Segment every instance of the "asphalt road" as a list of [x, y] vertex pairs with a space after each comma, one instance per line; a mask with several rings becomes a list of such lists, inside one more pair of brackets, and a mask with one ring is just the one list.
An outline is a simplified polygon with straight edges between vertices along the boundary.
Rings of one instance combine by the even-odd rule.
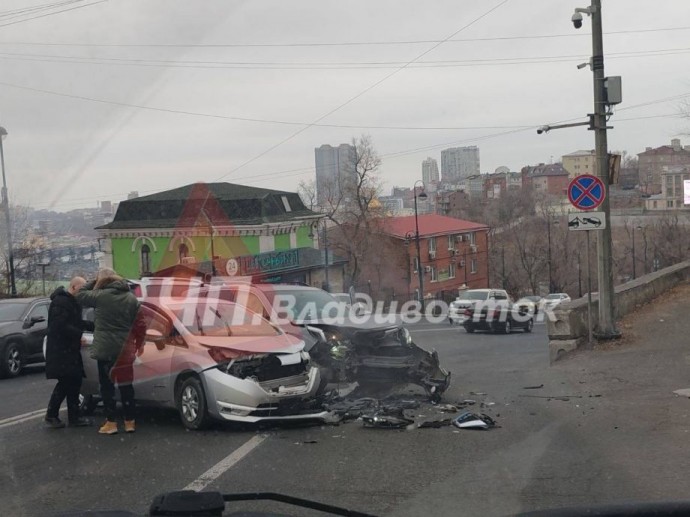
[[[458, 430], [452, 427], [398, 431], [363, 428], [359, 421], [334, 426], [243, 428], [223, 424], [204, 432], [186, 432], [174, 412], [141, 408], [136, 435], [99, 436], [94, 428], [51, 430], [42, 428], [42, 413], [16, 424], [6, 419], [44, 409], [53, 381], [46, 381], [39, 366], [17, 379], [0, 381], [3, 404], [0, 410], [0, 501], [5, 515], [45, 515], [55, 511], [116, 508], [144, 513], [155, 494], [188, 487], [229, 492], [270, 491], [304, 497], [378, 515], [503, 515], [529, 510], [600, 501], [607, 502], [640, 489], [627, 475], [615, 474], [606, 459], [606, 443], [592, 439], [599, 430], [579, 428], [583, 414], [597, 411], [602, 401], [589, 385], [579, 384], [573, 372], [549, 366], [545, 325], [537, 325], [532, 335], [519, 331], [510, 335], [466, 334], [461, 327], [425, 323], [410, 327], [417, 344], [438, 350], [443, 365], [453, 373], [452, 385], [444, 399], [449, 402], [471, 399], [490, 404], [481, 410], [495, 418], [500, 427], [486, 431]], [[322, 515], [271, 504], [252, 503], [233, 508], [284, 512], [295, 515]], [[414, 412], [427, 418], [445, 416], [427, 404]], [[422, 390], [407, 387], [406, 396], [420, 395]], [[547, 398], [565, 395], [576, 396], [565, 400]], [[543, 384], [542, 389], [524, 389]]]

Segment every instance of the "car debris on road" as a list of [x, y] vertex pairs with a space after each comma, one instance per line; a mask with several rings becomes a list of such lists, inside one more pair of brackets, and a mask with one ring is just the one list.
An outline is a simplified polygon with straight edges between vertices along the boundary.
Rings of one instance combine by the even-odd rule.
[[453, 421], [453, 425], [461, 429], [487, 429], [496, 427], [496, 423], [490, 416], [483, 414], [478, 415], [468, 411], [463, 413], [455, 419]]

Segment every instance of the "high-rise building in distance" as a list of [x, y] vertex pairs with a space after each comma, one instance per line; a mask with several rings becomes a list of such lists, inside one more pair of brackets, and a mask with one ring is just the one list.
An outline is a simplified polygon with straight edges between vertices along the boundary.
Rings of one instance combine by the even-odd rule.
[[454, 184], [462, 180], [474, 175], [480, 174], [480, 165], [479, 148], [475, 146], [459, 147], [446, 149], [441, 152], [441, 178], [443, 183]]
[[341, 144], [336, 147], [325, 144], [315, 149], [316, 191], [316, 197], [317, 205], [323, 206], [349, 200], [340, 197], [349, 198], [348, 187], [354, 184], [356, 173], [355, 169], [356, 163], [356, 148], [349, 144]]
[[437, 160], [428, 156], [422, 163], [422, 178], [423, 182], [427, 187], [433, 183], [439, 183], [439, 172]]

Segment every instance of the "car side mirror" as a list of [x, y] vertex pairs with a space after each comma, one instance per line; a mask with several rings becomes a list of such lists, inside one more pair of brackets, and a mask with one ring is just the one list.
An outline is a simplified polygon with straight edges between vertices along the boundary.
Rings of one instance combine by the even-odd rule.
[[33, 316], [25, 323], [24, 327], [26, 328], [30, 328], [34, 326], [34, 325], [38, 323], [45, 322], [46, 318], [42, 316]]
[[147, 329], [145, 336], [145, 341], [153, 343], [156, 346], [157, 350], [161, 351], [165, 349], [165, 343], [167, 339], [163, 334], [163, 333], [158, 330], [154, 329]]

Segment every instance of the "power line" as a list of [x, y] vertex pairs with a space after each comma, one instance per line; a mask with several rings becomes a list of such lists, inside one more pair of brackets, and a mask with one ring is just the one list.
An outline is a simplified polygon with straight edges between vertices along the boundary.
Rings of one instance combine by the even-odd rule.
[[[243, 48], [266, 47], [323, 47], [356, 46], [412, 45], [440, 43], [458, 43], [488, 41], [501, 41], [547, 39], [569, 37], [591, 37], [590, 33], [582, 32], [574, 33], [542, 35], [523, 35], [496, 37], [470, 38], [439, 40], [430, 39], [420, 40], [366, 41], [334, 42], [274, 43], [235, 43], [201, 44], [161, 43], [89, 43], [67, 42], [10, 41], [0, 42], [0, 45], [53, 46], [78, 47], [153, 48]], [[604, 32], [605, 35], [634, 34], [690, 30], [690, 26], [642, 29], [634, 29]]]
[[[158, 107], [102, 99], [80, 95], [70, 94], [9, 83], [0, 81], [0, 85], [12, 88], [90, 102], [166, 113], [199, 117], [258, 123], [299, 126], [309, 126], [309, 122], [263, 119], [233, 116], [175, 109]], [[311, 126], [322, 127], [353, 129], [409, 130], [466, 130], [489, 129], [501, 129], [527, 126], [470, 126], [430, 127], [396, 126], [354, 125], [316, 123]]]
[[456, 31], [440, 42], [434, 45], [417, 56], [401, 67], [386, 75], [336, 107], [315, 120], [310, 125], [300, 129], [267, 149], [236, 167], [217, 179], [222, 179], [230, 175], [267, 154], [300, 134], [334, 113], [340, 110], [398, 73], [414, 62], [420, 59], [440, 46], [445, 41], [455, 36], [473, 25], [499, 8], [507, 3], [510, 0], [504, 0], [491, 8]]
[[[258, 62], [179, 60], [153, 60], [129, 58], [90, 57], [0, 52], [0, 59], [43, 62], [98, 65], [133, 66], [179, 68], [223, 69], [302, 70], [364, 69], [397, 68], [407, 62], [393, 61], [365, 62]], [[576, 58], [584, 60], [585, 54], [570, 54], [566, 55], [538, 56], [506, 58], [489, 58], [462, 60], [445, 60], [419, 61], [409, 65], [409, 68], [440, 68], [464, 66], [502, 65], [566, 62]], [[618, 52], [612, 52], [607, 54], [610, 59], [633, 57], [642, 57], [679, 54], [690, 52], [690, 47]]]
[[83, 1], [84, 0], [62, 0], [64, 1], [44, 4], [0, 12], [0, 18], [10, 19], [22, 16], [26, 16], [28, 13], [44, 11]]
[[[487, 140], [493, 138], [523, 131], [523, 129], [518, 131], [509, 131], [484, 135], [470, 139], [459, 141], [449, 142], [388, 153], [380, 156], [383, 158], [389, 158], [413, 154], [448, 146], [458, 145], [475, 141]], [[314, 166], [257, 174], [235, 178], [235, 181], [246, 180], [250, 183], [255, 182], [261, 182], [271, 180], [278, 176], [282, 178], [302, 176], [308, 173], [312, 173], [316, 170]], [[34, 205], [33, 208], [41, 209], [56, 208], [60, 208], [83, 205], [83, 201], [91, 201], [95, 199], [108, 197], [113, 198], [122, 197], [126, 196], [129, 192], [117, 193], [108, 192], [101, 195], [96, 195], [80, 198], [70, 198], [64, 203], [60, 203], [55, 205], [45, 204]], [[616, 119], [616, 123], [650, 119], [655, 118], [678, 118], [679, 114], [661, 114], [621, 119]], [[159, 192], [161, 188], [139, 191], [145, 194]], [[566, 120], [579, 120], [574, 118]], [[533, 126], [526, 129], [533, 129]], [[690, 96], [689, 92], [686, 96]]]
[[109, 0], [98, 0], [88, 4], [79, 5], [74, 7], [51, 12], [44, 14], [38, 15], [31, 17], [2, 24], [0, 24], [0, 28], [9, 26], [50, 16], [91, 6], [102, 3]]

